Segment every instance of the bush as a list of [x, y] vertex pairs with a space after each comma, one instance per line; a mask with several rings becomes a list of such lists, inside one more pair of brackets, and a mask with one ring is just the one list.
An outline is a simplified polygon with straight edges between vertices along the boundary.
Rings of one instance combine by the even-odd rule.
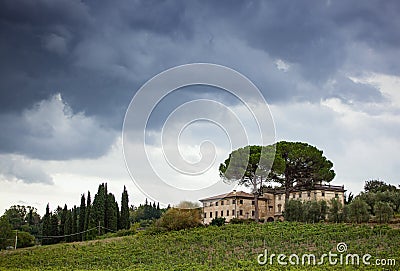
[[304, 211], [302, 207], [302, 202], [298, 200], [289, 200], [286, 204], [285, 206], [285, 210], [283, 214], [286, 221], [303, 221], [304, 213]]
[[253, 219], [244, 219], [234, 218], [232, 219], [231, 219], [229, 223], [234, 224], [250, 224], [255, 222], [255, 220]]
[[34, 246], [35, 242], [35, 237], [29, 233], [27, 232], [22, 231], [18, 231], [17, 236], [18, 234], [18, 237], [17, 248], [21, 248]]
[[244, 220], [242, 219], [234, 218], [232, 219], [231, 219], [229, 223], [234, 224], [244, 224]]
[[368, 209], [369, 208], [367, 203], [362, 200], [358, 198], [354, 200], [353, 200], [351, 204], [349, 206], [348, 215], [349, 221], [357, 223], [368, 222], [370, 217]]
[[145, 228], [149, 227], [153, 225], [154, 221], [149, 219], [145, 219], [147, 220], [141, 220], [139, 223], [139, 224], [141, 228]]
[[13, 236], [13, 233], [11, 229], [11, 226], [6, 216], [2, 216], [1, 218], [0, 216], [0, 250], [5, 248], [13, 243], [13, 238], [15, 235]]
[[196, 227], [201, 225], [201, 217], [199, 209], [186, 209], [170, 208], [160, 219], [156, 221], [155, 226], [158, 227], [164, 228], [167, 230], [179, 230], [183, 229]]
[[374, 212], [377, 219], [379, 223], [388, 223], [391, 219], [393, 216], [393, 210], [387, 202], [378, 201], [374, 206]]
[[224, 225], [226, 221], [225, 217], [216, 217], [218, 218], [214, 218], [211, 222], [210, 225], [219, 226], [220, 226]]
[[337, 223], [339, 222], [343, 222], [344, 218], [343, 209], [341, 202], [336, 199], [331, 199], [330, 204], [329, 213], [328, 217], [330, 222], [333, 222]]

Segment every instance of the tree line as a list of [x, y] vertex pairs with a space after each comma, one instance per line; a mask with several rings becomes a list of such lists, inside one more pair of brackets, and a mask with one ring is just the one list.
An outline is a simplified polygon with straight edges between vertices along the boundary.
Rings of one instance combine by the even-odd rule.
[[18, 231], [18, 248], [32, 246], [39, 243], [43, 245], [53, 244], [61, 242], [69, 242], [91, 240], [98, 238], [98, 236], [111, 232], [121, 233], [125, 230], [124, 234], [131, 234], [135, 231], [131, 229], [131, 225], [135, 224], [135, 228], [140, 227], [147, 227], [151, 225], [163, 215], [171, 207], [164, 208], [160, 208], [160, 204], [155, 202], [150, 203], [147, 199], [137, 207], [133, 205], [129, 205], [129, 197], [125, 185], [122, 193], [120, 206], [116, 200], [114, 194], [108, 191], [107, 183], [103, 183], [99, 185], [97, 192], [92, 199], [90, 191], [81, 195], [79, 206], [75, 205], [70, 209], [65, 203], [63, 207], [59, 206], [52, 212], [48, 203], [44, 216], [41, 218], [36, 208], [30, 206], [16, 205], [10, 207], [0, 218], [0, 249], [4, 249], [8, 246], [14, 246], [16, 231]]
[[0, 249], [5, 248], [15, 242], [15, 231], [18, 231], [18, 247], [23, 247], [35, 245], [35, 237], [44, 245], [62, 242], [67, 242], [91, 240], [107, 232], [117, 232], [118, 230], [129, 229], [131, 225], [128, 191], [124, 185], [121, 200], [121, 206], [117, 202], [113, 193], [107, 191], [107, 183], [103, 183], [99, 185], [98, 190], [92, 201], [90, 191], [81, 195], [80, 205], [70, 208], [65, 204], [63, 208], [59, 206], [53, 211], [50, 211], [50, 207], [47, 203], [45, 215], [41, 218], [36, 208], [29, 206], [14, 205], [7, 209], [0, 219]]
[[[62, 241], [68, 242], [90, 240], [107, 232], [115, 232], [122, 229], [130, 229], [129, 210], [129, 198], [125, 185], [122, 193], [120, 209], [113, 193], [107, 191], [107, 183], [103, 183], [99, 185], [97, 193], [95, 194], [92, 202], [90, 191], [86, 195], [82, 194], [79, 208], [76, 205], [69, 209], [66, 204], [61, 209], [60, 205], [54, 212], [50, 211], [49, 205], [47, 205], [45, 215], [43, 216], [42, 231], [42, 244], [53, 244]], [[61, 236], [56, 239], [55, 236]]]
[[337, 223], [340, 222], [363, 223], [367, 222], [388, 223], [394, 216], [394, 214], [400, 212], [400, 189], [394, 186], [378, 180], [370, 180], [365, 183], [364, 190], [354, 198], [351, 196], [345, 202], [344, 206], [336, 199], [331, 200], [329, 205], [324, 201], [307, 201], [303, 202], [298, 200], [289, 200], [285, 206], [284, 217], [286, 221], [316, 222], [328, 220], [328, 221]]

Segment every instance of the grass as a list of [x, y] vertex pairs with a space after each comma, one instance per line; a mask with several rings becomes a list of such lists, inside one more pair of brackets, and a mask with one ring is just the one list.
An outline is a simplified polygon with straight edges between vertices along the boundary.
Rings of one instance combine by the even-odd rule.
[[[289, 270], [398, 270], [400, 265], [400, 230], [382, 226], [370, 227], [366, 225], [326, 224], [280, 223], [270, 223], [266, 224], [230, 225], [219, 227], [212, 226], [153, 235], [148, 235], [144, 231], [132, 236], [119, 237], [93, 241], [63, 244], [0, 252], [0, 270], [281, 270], [285, 268]], [[278, 265], [276, 258], [273, 265], [267, 264], [261, 267], [257, 262], [257, 256], [266, 249], [271, 253], [289, 255], [295, 253], [301, 256], [306, 253], [314, 253], [318, 258], [324, 253], [336, 253], [336, 245], [340, 242], [346, 242], [348, 250], [344, 253], [356, 253], [362, 255], [368, 253], [372, 255], [370, 262], [375, 264], [375, 259], [387, 259], [392, 258], [396, 260], [396, 266], [369, 266], [361, 264], [361, 266], [329, 265], [327, 259], [323, 266], [296, 266], [290, 265], [286, 266]]]

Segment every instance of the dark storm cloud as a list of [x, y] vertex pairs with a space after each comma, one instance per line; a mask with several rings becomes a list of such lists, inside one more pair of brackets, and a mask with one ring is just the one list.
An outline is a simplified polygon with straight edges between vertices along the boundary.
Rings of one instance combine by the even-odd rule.
[[24, 111], [19, 115], [6, 114], [0, 115], [0, 139], [2, 152], [26, 155], [28, 157], [44, 160], [65, 160], [79, 158], [96, 158], [106, 153], [114, 141], [116, 135], [115, 131], [102, 126], [95, 118], [86, 116], [82, 113], [74, 113], [69, 106], [64, 103], [60, 95], [56, 95], [47, 100], [43, 101]]
[[[262, 91], [268, 101], [272, 103], [283, 103], [299, 100], [317, 101], [331, 97], [355, 101], [382, 101], [381, 93], [373, 87], [348, 80], [347, 75], [371, 71], [399, 74], [400, 70], [396, 62], [399, 57], [399, 5], [397, 1], [276, 1], [272, 2], [260, 1], [91, 1], [47, 0], [27, 1], [11, 0], [0, 2], [0, 77], [0, 115], [14, 117], [16, 127], [26, 125], [19, 116], [28, 108], [59, 93], [74, 112], [84, 112], [86, 118], [93, 117], [109, 128], [120, 130], [125, 111], [135, 91], [148, 79], [167, 68], [191, 62], [212, 62], [232, 67], [250, 77]], [[12, 132], [18, 133], [18, 129], [8, 131], [7, 141], [0, 141], [0, 151], [26, 153], [39, 158], [38, 147], [19, 145]], [[279, 59], [289, 64], [289, 68], [286, 72], [276, 69], [275, 61]], [[90, 157], [102, 155], [107, 149], [103, 146], [96, 151], [90, 150], [85, 151]], [[62, 154], [49, 151], [45, 159], [62, 159]], [[65, 157], [72, 158], [77, 153], [73, 152]], [[373, 56], [364, 53], [373, 51]]]

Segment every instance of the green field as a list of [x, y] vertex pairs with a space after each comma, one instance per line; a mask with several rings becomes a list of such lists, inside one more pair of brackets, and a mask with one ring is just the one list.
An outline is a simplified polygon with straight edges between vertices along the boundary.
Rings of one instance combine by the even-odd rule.
[[[254, 224], [228, 225], [220, 227], [211, 226], [154, 235], [150, 235], [142, 232], [132, 236], [114, 238], [85, 242], [61, 244], [9, 251], [0, 251], [0, 270], [180, 270], [335, 270], [400, 270], [400, 230], [382, 226], [371, 227], [366, 225], [324, 224], [280, 223]], [[318, 262], [323, 253], [336, 253], [336, 245], [344, 241], [347, 245], [347, 251], [343, 255], [357, 253], [361, 257], [366, 253], [371, 254], [370, 264], [374, 264], [376, 259], [395, 259], [397, 264], [388, 266], [364, 265], [330, 265], [327, 258], [324, 265], [291, 265], [283, 266], [278, 264], [275, 258], [272, 266], [268, 263], [262, 266], [257, 263], [257, 256], [266, 249], [271, 253], [288, 255], [295, 253], [301, 256], [305, 254], [315, 254]]]

